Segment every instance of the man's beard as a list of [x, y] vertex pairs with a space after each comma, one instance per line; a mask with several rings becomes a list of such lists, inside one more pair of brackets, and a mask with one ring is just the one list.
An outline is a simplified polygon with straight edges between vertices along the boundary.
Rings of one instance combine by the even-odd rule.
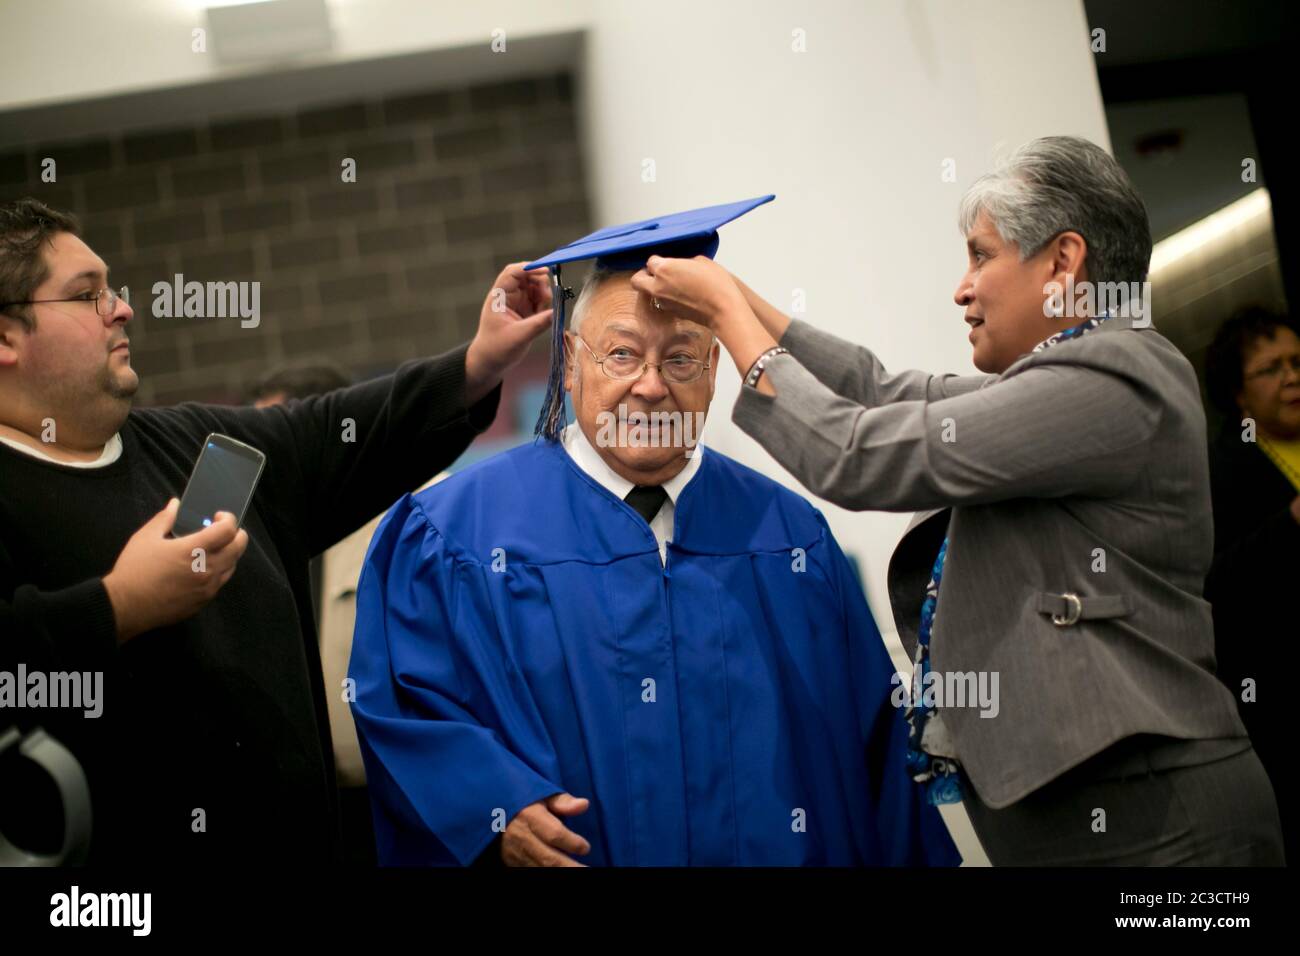
[[40, 437], [52, 423], [57, 430], [57, 438], [47, 439], [69, 447], [90, 448], [108, 441], [119, 431], [127, 419], [140, 380], [133, 369], [128, 374], [112, 369], [111, 359], [90, 373], [57, 366], [40, 368], [26, 387], [26, 419], [21, 427], [30, 435]]
[[96, 376], [94, 389], [79, 403], [83, 409], [82, 421], [87, 430], [95, 435], [96, 441], [101, 435], [105, 441], [119, 430], [129, 414], [133, 397], [138, 390], [139, 380], [137, 374], [127, 377], [115, 374], [106, 363]]
[[100, 370], [99, 379], [99, 391], [113, 399], [125, 402], [127, 410], [129, 409], [131, 400], [138, 390], [139, 384], [138, 374], [133, 374], [128, 381], [120, 381], [107, 364]]

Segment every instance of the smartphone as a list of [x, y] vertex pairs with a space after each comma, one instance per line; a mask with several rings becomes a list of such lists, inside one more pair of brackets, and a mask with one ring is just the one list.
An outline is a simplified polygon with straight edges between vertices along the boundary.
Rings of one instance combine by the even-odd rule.
[[181, 499], [179, 511], [171, 533], [173, 537], [181, 537], [198, 531], [212, 524], [218, 511], [233, 513], [240, 526], [253, 495], [265, 462], [265, 455], [257, 449], [222, 434], [214, 433], [207, 436]]

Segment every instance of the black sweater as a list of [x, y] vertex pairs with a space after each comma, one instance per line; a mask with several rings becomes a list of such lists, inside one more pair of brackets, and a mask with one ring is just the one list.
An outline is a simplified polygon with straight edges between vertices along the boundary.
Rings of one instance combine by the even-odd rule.
[[[338, 819], [326, 705], [310, 595], [308, 562], [455, 460], [495, 415], [500, 389], [466, 410], [463, 347], [437, 358], [405, 364], [395, 374], [304, 401], [265, 409], [196, 405], [131, 411], [121, 430], [123, 455], [110, 466], [86, 470], [58, 466], [0, 445], [0, 671], [104, 671], [103, 716], [89, 720], [78, 711], [0, 709], [0, 728], [43, 726], [77, 754], [90, 781], [94, 819], [91, 862], [309, 862], [335, 858]], [[244, 521], [251, 542], [235, 573], [213, 601], [188, 621], [116, 644], [113, 611], [101, 582], [131, 535], [184, 488], [204, 439], [211, 432], [222, 432], [264, 451], [268, 461]], [[30, 814], [15, 822], [15, 776], [0, 766], [0, 828], [21, 839], [15, 827], [30, 824], [27, 839], [48, 842], [52, 822]], [[355, 422], [355, 442], [344, 442], [345, 419]], [[204, 810], [206, 833], [197, 823], [196, 809]]]

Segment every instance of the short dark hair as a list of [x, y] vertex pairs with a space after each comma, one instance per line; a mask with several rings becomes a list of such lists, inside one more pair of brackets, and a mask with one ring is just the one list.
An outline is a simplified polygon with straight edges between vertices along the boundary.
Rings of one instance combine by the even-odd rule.
[[[80, 224], [74, 215], [55, 210], [32, 197], [0, 202], [0, 302], [25, 302], [31, 299], [36, 289], [47, 280], [49, 271], [42, 253], [42, 246], [52, 243], [53, 235], [60, 233], [80, 234]], [[35, 329], [35, 317], [29, 305], [12, 305], [0, 308], [0, 312], [17, 321], [29, 331]]]
[[250, 401], [254, 402], [283, 393], [288, 399], [303, 399], [351, 385], [351, 377], [335, 364], [324, 360], [313, 360], [286, 364], [271, 369], [257, 381], [250, 393]]
[[1205, 368], [1207, 393], [1212, 403], [1227, 415], [1236, 415], [1239, 411], [1237, 397], [1244, 383], [1243, 368], [1247, 349], [1260, 339], [1272, 339], [1280, 329], [1289, 329], [1300, 334], [1289, 316], [1273, 312], [1256, 304], [1239, 310], [1222, 323], [1206, 352]]

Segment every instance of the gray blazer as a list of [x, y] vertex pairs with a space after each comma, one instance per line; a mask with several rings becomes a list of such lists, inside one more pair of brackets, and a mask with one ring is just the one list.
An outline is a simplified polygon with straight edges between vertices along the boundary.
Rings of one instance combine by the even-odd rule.
[[1125, 318], [1111, 318], [1090, 334], [1020, 358], [1000, 375], [933, 375], [918, 371], [889, 374], [871, 351], [794, 321], [780, 343], [791, 351], [766, 366], [777, 397], [743, 387], [732, 419], [815, 494], [852, 510], [919, 511], [890, 563], [890, 595], [900, 639], [913, 655], [925, 585], [946, 528], [949, 544], [930, 647], [933, 671], [998, 674], [998, 714], [981, 718], [979, 706], [942, 706], [942, 721], [979, 798], [994, 809], [1009, 805], [1122, 738], [1142, 732], [1198, 740], [1246, 737], [1232, 694], [1214, 676], [1212, 620], [1201, 592], [1213, 545], [1204, 415], [1193, 369], [1168, 339]]

